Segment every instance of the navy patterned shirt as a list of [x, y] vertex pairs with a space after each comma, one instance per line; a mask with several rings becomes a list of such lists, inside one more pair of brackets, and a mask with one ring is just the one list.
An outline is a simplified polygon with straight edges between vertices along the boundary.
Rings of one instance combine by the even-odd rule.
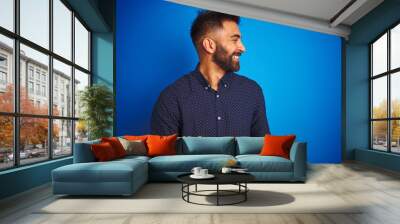
[[197, 68], [194, 71], [182, 77], [162, 91], [153, 109], [151, 124], [152, 133], [159, 135], [168, 135], [176, 133], [180, 136], [263, 136], [270, 133], [266, 115], [264, 98], [261, 87], [254, 81], [246, 77], [233, 73], [227, 73], [220, 79], [218, 91], [213, 90]]

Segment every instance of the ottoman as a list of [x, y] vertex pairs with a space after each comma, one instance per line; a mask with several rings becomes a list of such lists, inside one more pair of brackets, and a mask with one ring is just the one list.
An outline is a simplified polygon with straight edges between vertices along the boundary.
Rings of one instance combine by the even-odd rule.
[[148, 168], [147, 159], [129, 158], [123, 158], [125, 159], [103, 162], [76, 163], [57, 168], [52, 171], [53, 189], [53, 194], [84, 195], [131, 195], [137, 191], [141, 186], [147, 182], [148, 178]]

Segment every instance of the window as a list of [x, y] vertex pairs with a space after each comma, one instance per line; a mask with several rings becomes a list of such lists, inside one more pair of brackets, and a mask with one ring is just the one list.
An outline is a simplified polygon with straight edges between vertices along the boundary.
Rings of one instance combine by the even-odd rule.
[[46, 86], [42, 85], [42, 90], [41, 88], [42, 92], [41, 90], [42, 93], [42, 96], [46, 97]]
[[400, 23], [394, 27], [388, 30], [374, 41], [370, 45], [371, 59], [371, 76], [370, 74], [371, 96], [371, 147], [373, 150], [377, 150], [394, 153], [400, 153]]
[[34, 85], [32, 81], [29, 81], [28, 84], [28, 90], [29, 94], [33, 94], [34, 92]]
[[[85, 24], [65, 1], [59, 0], [0, 0], [0, 26], [5, 29], [0, 29], [0, 170], [15, 168], [20, 166], [72, 155], [74, 141], [87, 139], [87, 132], [86, 125], [79, 121], [79, 112], [74, 112], [79, 99], [76, 95], [84, 86], [88, 86], [91, 74], [90, 67], [90, 32]], [[19, 86], [15, 89], [15, 78]], [[14, 24], [14, 20], [20, 22]]]
[[42, 79], [42, 82], [46, 82], [46, 74], [44, 73], [43, 72], [41, 77], [42, 77], [41, 81]]
[[7, 66], [7, 59], [5, 55], [0, 55], [0, 67], [6, 68]]
[[[63, 104], [64, 102], [64, 95], [68, 96], [72, 95], [72, 93], [70, 89], [65, 89], [64, 87], [65, 83], [69, 83], [72, 84], [72, 67], [61, 62], [55, 59], [53, 61], [54, 68], [53, 71], [54, 84], [53, 82], [53, 91], [55, 94], [53, 95], [53, 106], [55, 106], [54, 104], [58, 104], [59, 103], [58, 98], [60, 93], [61, 94], [60, 99]], [[72, 109], [71, 107], [67, 107], [65, 113], [66, 114], [62, 113], [62, 116], [65, 116], [72, 117]], [[57, 108], [53, 110], [53, 114], [60, 114], [60, 112], [58, 108]], [[67, 102], [70, 106], [73, 102]], [[72, 98], [66, 100], [71, 101], [72, 101]]]
[[40, 95], [40, 84], [36, 84], [36, 95]]
[[7, 81], [7, 74], [5, 72], [1, 71], [0, 72], [0, 84], [5, 85], [6, 85]]
[[[36, 69], [36, 80], [39, 81], [40, 81], [40, 70]], [[39, 54], [40, 54], [40, 53], [39, 52]], [[43, 55], [42, 54], [42, 56], [43, 56]]]
[[75, 46], [75, 63], [86, 69], [89, 69], [89, 33], [79, 20], [75, 17], [75, 41], [76, 39]]
[[[13, 67], [11, 63], [14, 56], [14, 43], [12, 39], [0, 33], [0, 75], [1, 76], [0, 81], [0, 117], [2, 112], [10, 113], [14, 112], [14, 83], [12, 82], [14, 74]], [[6, 132], [11, 136], [11, 130]], [[0, 150], [3, 146], [0, 140]], [[0, 21], [2, 20], [2, 15], [0, 15]], [[1, 0], [0, 7], [1, 7], [3, 3]], [[1, 168], [1, 159], [0, 161], [0, 170]], [[0, 13], [2, 14], [2, 8]], [[2, 23], [0, 22], [0, 26]], [[8, 117], [7, 120], [8, 122]], [[1, 135], [0, 138], [1, 140]]]
[[71, 60], [72, 36], [72, 25], [71, 21], [72, 17], [72, 12], [63, 4], [58, 0], [53, 0], [53, 7], [54, 7], [53, 11], [54, 19], [53, 17], [54, 28], [53, 32], [54, 38], [54, 52], [67, 59]]
[[20, 34], [24, 37], [41, 46], [47, 49], [49, 48], [49, 13], [45, 12], [49, 12], [49, 0], [34, 0], [36, 1], [28, 0], [20, 0]]
[[8, 82], [7, 81], [7, 56], [1, 53], [0, 54], [0, 91], [5, 92], [6, 90], [6, 86]]
[[29, 72], [28, 70], [29, 75], [29, 79], [33, 80], [34, 79], [34, 75], [33, 68], [32, 66], [29, 66]]
[[1, 8], [0, 15], [0, 26], [11, 31], [14, 31], [14, 19], [13, 21], [14, 13], [14, 9], [13, 11], [14, 5], [14, 0], [1, 0], [0, 3], [0, 10]]

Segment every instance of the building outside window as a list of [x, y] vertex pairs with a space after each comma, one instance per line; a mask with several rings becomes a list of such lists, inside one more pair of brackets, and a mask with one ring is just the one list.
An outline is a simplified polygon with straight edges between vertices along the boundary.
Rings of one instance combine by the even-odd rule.
[[3, 54], [0, 54], [0, 91], [4, 92], [6, 90], [7, 84], [7, 65], [7, 56]]
[[[79, 121], [79, 114], [70, 106], [79, 103], [79, 92], [86, 86], [91, 84], [84, 80], [90, 80], [90, 33], [87, 27], [65, 1], [57, 0], [43, 0], [27, 1], [19, 1], [19, 8], [6, 12], [13, 16], [15, 21], [20, 21], [16, 30], [3, 27], [4, 22], [0, 20], [0, 26], [8, 30], [7, 32], [0, 29], [0, 99], [5, 99], [0, 101], [0, 121], [2, 128], [0, 135], [0, 170], [9, 169], [25, 165], [72, 155], [74, 142], [87, 140], [87, 133], [86, 126]], [[10, 7], [2, 7], [1, 11], [11, 9], [15, 6], [14, 1], [10, 0], [1, 4], [11, 4]], [[14, 76], [18, 77], [20, 88], [15, 88]], [[19, 73], [15, 75], [13, 69], [19, 65]], [[13, 110], [15, 104], [21, 110], [17, 113]], [[15, 63], [15, 53], [20, 60]], [[54, 81], [50, 91], [50, 80]], [[73, 86], [78, 88], [65, 88], [65, 86]], [[2, 84], [11, 88], [1, 88]], [[20, 50], [15, 52], [17, 44]], [[53, 105], [50, 105], [50, 99], [53, 99]], [[14, 134], [14, 127], [19, 131]], [[56, 100], [61, 96], [62, 102]], [[14, 92], [20, 90], [20, 95]], [[16, 94], [20, 98], [13, 98]], [[60, 80], [64, 83], [59, 86]], [[33, 136], [32, 132], [39, 133]], [[50, 42], [54, 43], [52, 48]]]

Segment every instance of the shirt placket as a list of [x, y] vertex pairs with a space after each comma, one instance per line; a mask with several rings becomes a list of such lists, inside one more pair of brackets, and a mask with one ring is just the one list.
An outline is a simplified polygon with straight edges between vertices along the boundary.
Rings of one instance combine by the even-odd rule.
[[223, 106], [222, 98], [225, 91], [224, 90], [227, 86], [227, 84], [223, 84], [219, 87], [218, 91], [215, 91], [214, 98], [215, 96], [216, 114], [216, 119], [217, 135], [219, 136], [223, 136], [224, 132], [225, 125], [226, 119]]

